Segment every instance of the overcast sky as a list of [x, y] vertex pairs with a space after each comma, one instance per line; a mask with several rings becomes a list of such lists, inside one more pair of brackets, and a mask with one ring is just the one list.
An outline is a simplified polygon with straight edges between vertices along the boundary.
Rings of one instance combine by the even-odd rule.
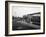
[[40, 7], [27, 7], [19, 6], [16, 6], [12, 7], [12, 16], [17, 17], [23, 17], [23, 15], [25, 15], [35, 13], [40, 12]]

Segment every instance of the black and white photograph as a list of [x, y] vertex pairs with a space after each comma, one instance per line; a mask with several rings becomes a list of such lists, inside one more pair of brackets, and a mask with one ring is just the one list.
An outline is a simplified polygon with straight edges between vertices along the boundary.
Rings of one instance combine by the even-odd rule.
[[27, 30], [36, 29], [40, 29], [40, 19], [41, 15], [40, 17], [41, 13], [40, 15], [41, 11], [40, 13], [40, 7], [35, 7], [23, 6], [13, 6], [12, 9], [13, 10], [12, 15], [12, 29], [15, 30]]
[[[20, 35], [23, 34], [21, 35], [25, 34], [23, 35], [28, 34], [43, 34], [44, 32], [44, 12], [45, 14], [44, 9], [44, 3], [31, 2], [21, 2], [17, 1], [19, 2], [15, 1], [16, 2], [12, 1], [14, 2], [8, 1], [6, 1], [5, 9], [6, 7], [5, 11], [6, 9], [6, 13], [9, 13], [5, 15], [7, 16], [6, 20], [8, 20], [5, 22], [9, 24], [6, 25], [6, 35], [9, 35], [7, 34], [12, 35]], [[9, 19], [7, 19], [7, 18], [8, 18]], [[8, 30], [8, 31], [7, 32], [7, 30]]]

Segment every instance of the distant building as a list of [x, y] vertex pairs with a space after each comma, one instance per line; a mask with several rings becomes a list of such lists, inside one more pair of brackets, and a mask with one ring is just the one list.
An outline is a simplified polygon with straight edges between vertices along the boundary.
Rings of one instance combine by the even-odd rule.
[[27, 23], [34, 22], [32, 23], [40, 25], [40, 12], [37, 13], [25, 15], [23, 17]]

